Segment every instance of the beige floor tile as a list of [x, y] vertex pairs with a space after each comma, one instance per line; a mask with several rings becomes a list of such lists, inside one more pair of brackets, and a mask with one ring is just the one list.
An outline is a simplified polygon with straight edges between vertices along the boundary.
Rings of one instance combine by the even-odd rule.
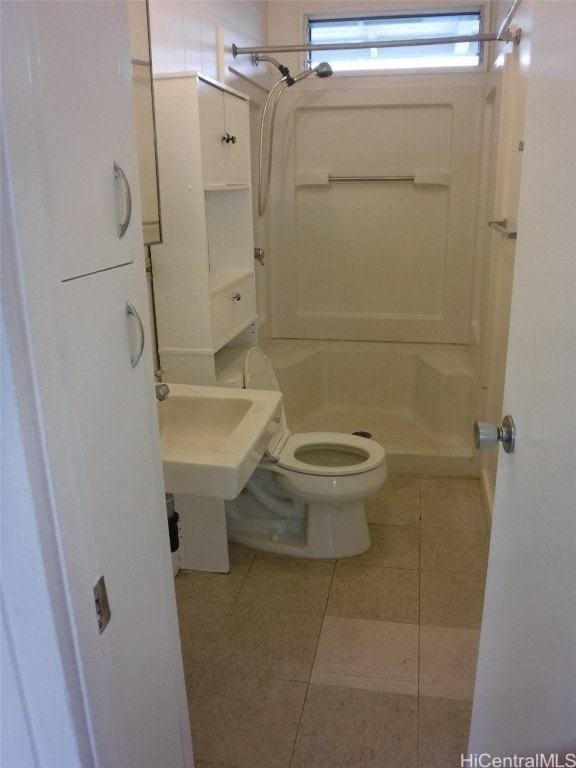
[[479, 637], [479, 630], [442, 627], [420, 626], [420, 680], [419, 689], [420, 695], [436, 698], [471, 700], [473, 694]]
[[419, 525], [420, 507], [420, 478], [415, 476], [407, 476], [391, 475], [387, 479], [382, 489], [377, 493], [368, 498], [365, 502], [368, 523], [382, 524]]
[[197, 768], [230, 768], [230, 765], [224, 765], [220, 763], [217, 764], [213, 762], [208, 763], [203, 761], [195, 761], [194, 766]]
[[194, 753], [197, 760], [241, 768], [288, 768], [297, 732], [307, 687], [305, 683], [228, 675], [207, 671], [200, 682], [190, 706], [190, 715]]
[[256, 558], [238, 596], [238, 604], [265, 607], [274, 607], [280, 610], [308, 613], [324, 614], [326, 603], [335, 566], [334, 562], [325, 562], [296, 558], [259, 554]]
[[420, 527], [420, 570], [446, 571], [474, 573], [485, 573], [488, 553], [488, 539], [486, 534], [478, 529], [469, 529], [455, 530], [444, 528], [436, 528]]
[[371, 566], [357, 566], [350, 563], [337, 562], [326, 611], [326, 615], [353, 618], [360, 618], [395, 622], [418, 623], [419, 609], [419, 574], [416, 570], [384, 568]]
[[217, 650], [217, 644], [226, 630], [228, 621], [232, 614], [232, 606], [219, 603], [207, 603], [179, 600], [178, 605], [178, 613], [183, 660], [188, 666], [205, 667], [212, 661]]
[[353, 558], [342, 560], [342, 562], [348, 562], [358, 565], [370, 565], [383, 567], [415, 569], [419, 569], [419, 528], [415, 526], [387, 525], [373, 525], [369, 526], [373, 546], [366, 552]]
[[191, 702], [204, 672], [204, 668], [191, 667], [185, 664], [184, 665], [184, 672], [186, 691], [187, 699], [189, 703]]
[[485, 515], [478, 479], [454, 478], [423, 478], [421, 482], [421, 525], [426, 526], [456, 529], [476, 528], [486, 531]]
[[175, 579], [175, 586], [178, 603], [189, 600], [196, 602], [217, 602], [229, 604], [234, 603], [256, 555], [254, 551], [233, 543], [229, 543], [229, 554], [231, 570], [227, 574], [187, 570], [181, 570]]
[[450, 572], [422, 571], [420, 575], [420, 623], [428, 625], [471, 628], [475, 629], [479, 628], [481, 623], [484, 594], [485, 579], [483, 574]]
[[211, 668], [221, 673], [240, 674], [289, 680], [308, 682], [322, 625], [321, 615], [292, 613], [247, 605], [236, 607], [227, 625], [225, 635], [218, 644], [218, 649]]
[[418, 768], [456, 768], [461, 765], [461, 756], [467, 754], [467, 748], [471, 711], [471, 702], [463, 701], [420, 697], [419, 706]]
[[281, 557], [230, 544], [231, 573], [223, 574], [183, 571], [175, 580], [196, 767], [206, 768], [417, 768], [457, 767], [466, 745], [475, 671], [488, 544], [477, 481], [391, 475], [382, 490], [366, 501], [374, 546], [362, 556], [333, 562]]
[[290, 768], [416, 768], [417, 710], [417, 697], [325, 686], [310, 685]]
[[418, 652], [419, 634], [417, 625], [326, 616], [324, 620], [310, 682], [336, 686], [414, 695], [418, 696]]

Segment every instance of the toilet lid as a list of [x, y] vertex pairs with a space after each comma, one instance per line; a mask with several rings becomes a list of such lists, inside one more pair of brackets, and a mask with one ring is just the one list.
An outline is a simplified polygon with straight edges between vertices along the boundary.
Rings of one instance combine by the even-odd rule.
[[[262, 390], [281, 391], [270, 360], [259, 347], [251, 347], [246, 354], [244, 365], [244, 383], [246, 388]], [[278, 428], [268, 445], [267, 454], [272, 460], [276, 461], [279, 452], [286, 439], [287, 425], [284, 406], [282, 405]]]
[[281, 391], [271, 363], [269, 359], [262, 350], [257, 347], [251, 347], [246, 354], [244, 368], [244, 379], [246, 388], [264, 390]]
[[358, 474], [369, 471], [379, 466], [386, 459], [383, 447], [375, 441], [357, 436], [338, 433], [317, 432], [289, 435], [279, 448], [277, 462], [280, 467], [302, 473], [327, 476], [337, 476]]
[[[279, 467], [307, 474], [329, 476], [340, 476], [364, 473], [377, 467], [384, 461], [385, 453], [381, 445], [372, 440], [352, 435], [328, 432], [291, 434], [287, 428], [283, 406], [277, 429], [268, 444], [266, 452], [267, 458], [277, 463]], [[281, 391], [269, 358], [257, 347], [252, 347], [247, 351], [244, 368], [245, 387], [253, 389]]]

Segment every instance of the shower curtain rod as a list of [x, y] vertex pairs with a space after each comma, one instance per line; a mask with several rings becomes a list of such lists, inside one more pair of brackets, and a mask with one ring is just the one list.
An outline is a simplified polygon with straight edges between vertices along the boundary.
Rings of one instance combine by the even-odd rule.
[[259, 54], [338, 50], [345, 50], [429, 45], [448, 44], [462, 42], [513, 42], [517, 45], [520, 41], [520, 28], [510, 33], [509, 28], [512, 20], [522, 0], [515, 0], [497, 33], [424, 39], [413, 39], [390, 41], [372, 41], [360, 43], [305, 44], [295, 45], [250, 47], [239, 47], [233, 44], [232, 49], [234, 59], [240, 54], [251, 54], [255, 56]]

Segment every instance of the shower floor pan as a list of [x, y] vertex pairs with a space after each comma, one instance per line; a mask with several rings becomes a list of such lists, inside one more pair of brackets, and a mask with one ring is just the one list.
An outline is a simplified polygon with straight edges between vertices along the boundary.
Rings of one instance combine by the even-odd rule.
[[292, 432], [333, 431], [348, 433], [367, 432], [386, 449], [389, 472], [471, 476], [477, 475], [477, 454], [473, 446], [472, 431], [477, 393], [468, 352], [464, 347], [441, 345], [289, 340], [273, 340], [265, 350], [272, 360], [283, 393], [289, 427]]

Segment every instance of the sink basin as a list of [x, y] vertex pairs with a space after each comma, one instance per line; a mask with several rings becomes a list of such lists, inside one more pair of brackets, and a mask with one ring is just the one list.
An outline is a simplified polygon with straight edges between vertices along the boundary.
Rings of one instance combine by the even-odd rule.
[[166, 400], [158, 402], [161, 451], [166, 492], [233, 500], [237, 496], [258, 464], [272, 435], [277, 427], [282, 397], [280, 392], [194, 385], [169, 384], [170, 392]]

